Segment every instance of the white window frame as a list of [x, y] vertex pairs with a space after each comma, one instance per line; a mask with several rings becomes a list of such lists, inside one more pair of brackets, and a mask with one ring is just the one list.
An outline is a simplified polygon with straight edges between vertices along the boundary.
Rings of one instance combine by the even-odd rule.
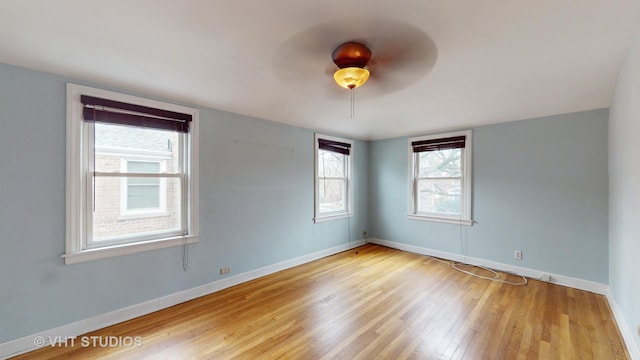
[[[62, 256], [66, 264], [72, 264], [99, 259], [188, 244], [197, 243], [199, 236], [198, 193], [199, 189], [198, 177], [199, 125], [199, 109], [192, 108], [134, 96], [68, 83], [67, 88], [67, 151], [66, 188], [66, 229], [65, 252]], [[86, 95], [161, 109], [190, 114], [192, 118], [183, 151], [183, 177], [184, 184], [182, 198], [184, 202], [183, 221], [184, 234], [167, 237], [156, 237], [133, 242], [119, 243], [102, 247], [91, 247], [88, 241], [91, 228], [92, 207], [90, 207], [92, 196], [91, 180], [93, 176], [88, 166], [93, 150], [93, 143], [89, 147], [92, 124], [84, 121], [82, 117], [82, 105], [80, 95]]]
[[[353, 183], [352, 179], [353, 175], [354, 148], [352, 140], [331, 136], [316, 133], [314, 137], [314, 218], [314, 222], [318, 223], [340, 219], [351, 217], [353, 216]], [[320, 213], [319, 192], [319, 175], [318, 171], [319, 157], [319, 147], [318, 140], [323, 139], [346, 143], [351, 145], [349, 156], [345, 156], [345, 177], [346, 181], [345, 190], [345, 204], [346, 208], [347, 209], [329, 213]]]
[[[159, 178], [159, 208], [153, 208], [129, 209], [127, 205], [129, 186], [127, 178], [122, 178], [120, 182], [121, 189], [120, 196], [120, 214], [119, 219], [129, 219], [162, 216], [167, 215], [166, 202], [166, 178]], [[139, 158], [127, 157], [125, 158], [121, 158], [121, 172], [127, 172], [127, 166], [129, 162], [136, 162], [159, 163], [160, 174], [166, 172], [166, 160], [154, 158]]]
[[[472, 215], [472, 130], [459, 131], [408, 138], [408, 192], [407, 196], [408, 202], [408, 218], [412, 220], [418, 220], [471, 226], [473, 224]], [[465, 147], [461, 149], [462, 153], [461, 159], [462, 163], [462, 183], [461, 206], [461, 213], [459, 216], [440, 213], [419, 213], [416, 208], [417, 182], [415, 170], [418, 153], [413, 152], [412, 142], [426, 140], [431, 140], [452, 137], [465, 136]]]

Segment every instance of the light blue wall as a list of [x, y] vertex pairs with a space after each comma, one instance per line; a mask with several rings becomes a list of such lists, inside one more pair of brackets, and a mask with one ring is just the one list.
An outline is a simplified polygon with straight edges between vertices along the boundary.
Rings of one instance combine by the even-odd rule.
[[618, 77], [612, 104], [609, 125], [609, 139], [610, 143], [609, 162], [610, 190], [609, 239], [610, 243], [609, 252], [610, 290], [623, 315], [636, 344], [636, 349], [640, 348], [640, 337], [635, 329], [640, 326], [640, 269], [639, 265], [640, 251], [640, 222], [638, 218], [640, 214], [640, 144], [638, 137], [640, 130], [640, 33], [637, 33], [633, 46], [624, 63]]
[[64, 251], [65, 221], [65, 156], [66, 82], [73, 80], [0, 63], [0, 167], [2, 175], [0, 190], [0, 227], [2, 234], [0, 257], [0, 343], [153, 299], [220, 279], [218, 268], [229, 265], [234, 275], [359, 239], [367, 227], [368, 143], [356, 140], [354, 147], [355, 217], [313, 225], [313, 131], [209, 109], [200, 109], [200, 242], [190, 247], [189, 272], [183, 272], [181, 248], [173, 248], [65, 266], [60, 256]]
[[[370, 207], [369, 218], [370, 236], [386, 240], [500, 262], [603, 283], [608, 283], [608, 243], [607, 110], [595, 110], [479, 127], [473, 129], [473, 219], [478, 222], [471, 227], [412, 220], [407, 220], [407, 202], [408, 172], [407, 137], [371, 142], [370, 147], [369, 185]], [[513, 259], [513, 250], [523, 250], [523, 261]]]
[[[233, 275], [359, 239], [363, 230], [368, 230], [369, 236], [521, 266], [604, 283], [608, 282], [607, 203], [607, 110], [598, 110], [473, 128], [474, 203], [473, 216], [478, 223], [470, 227], [407, 220], [407, 138], [355, 143], [355, 214], [354, 218], [313, 225], [313, 131], [209, 109], [201, 109], [200, 196], [201, 242], [191, 247], [188, 272], [182, 272], [181, 248], [173, 248], [67, 266], [59, 256], [64, 252], [65, 202], [65, 83], [71, 79], [0, 64], [0, 168], [3, 172], [0, 190], [0, 227], [2, 234], [0, 257], [0, 343], [218, 280], [218, 268], [230, 265]], [[612, 283], [618, 284], [619, 295], [626, 296], [621, 288], [639, 279], [618, 274], [625, 269], [612, 268]], [[632, 240], [625, 240], [615, 260], [627, 259]], [[632, 305], [621, 299], [630, 319], [637, 319]], [[524, 259], [518, 262], [511, 257], [515, 248], [523, 251]], [[629, 119], [621, 129], [632, 127]]]

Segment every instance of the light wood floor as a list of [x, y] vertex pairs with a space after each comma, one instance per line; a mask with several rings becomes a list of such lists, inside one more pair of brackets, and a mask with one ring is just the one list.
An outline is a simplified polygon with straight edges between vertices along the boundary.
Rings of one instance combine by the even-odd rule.
[[[448, 265], [427, 257], [374, 245], [365, 246], [274, 274], [92, 333], [86, 336], [142, 337], [142, 347], [81, 347], [79, 337], [75, 347], [49, 347], [24, 355], [19, 359], [233, 359], [530, 359], [629, 359], [605, 297], [600, 295], [532, 280], [527, 286], [517, 287], [476, 278], [454, 270]], [[509, 280], [518, 281], [517, 277], [509, 276]]]

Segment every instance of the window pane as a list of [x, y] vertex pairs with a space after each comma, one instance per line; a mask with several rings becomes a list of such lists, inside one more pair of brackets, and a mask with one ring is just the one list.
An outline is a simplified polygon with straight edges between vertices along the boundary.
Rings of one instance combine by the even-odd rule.
[[137, 161], [133, 161], [129, 160], [127, 163], [127, 172], [136, 173], [160, 173], [160, 162]]
[[427, 213], [442, 213], [454, 215], [459, 215], [461, 212], [461, 180], [457, 179], [448, 179], [444, 180], [418, 180], [418, 201], [417, 208], [418, 212]]
[[[95, 181], [95, 195], [93, 217], [93, 241], [98, 243], [125, 238], [141, 237], [153, 234], [179, 232], [182, 226], [181, 213], [181, 191], [180, 178], [160, 178], [162, 179], [107, 177], [96, 176]], [[154, 185], [128, 185], [130, 180], [143, 181], [151, 180], [164, 182], [164, 186]], [[125, 185], [129, 193], [126, 200], [123, 196]], [[133, 206], [127, 209], [129, 205]]]
[[333, 152], [320, 149], [318, 151], [318, 177], [345, 177], [345, 160], [346, 156], [343, 154]]
[[154, 209], [161, 210], [160, 203], [160, 188], [159, 184], [160, 179], [149, 179], [159, 183], [152, 186], [152, 184], [147, 185], [137, 184], [132, 185], [131, 180], [147, 180], [145, 179], [137, 179], [128, 179], [129, 182], [127, 192], [127, 210], [138, 209]]
[[[152, 209], [161, 210], [160, 188], [161, 178], [144, 178], [136, 177], [134, 178], [127, 178], [127, 210], [138, 209]], [[161, 166], [160, 162], [141, 161], [127, 161], [127, 172], [138, 173], [160, 173]]]
[[346, 211], [345, 186], [347, 181], [343, 180], [331, 180], [319, 179], [318, 185], [319, 187], [318, 191], [319, 197], [319, 209], [320, 213], [324, 213], [340, 211]]
[[[180, 171], [179, 162], [181, 158], [179, 142], [181, 134], [171, 131], [141, 128], [108, 124], [96, 123], [94, 127], [95, 131], [95, 151], [93, 155], [95, 160], [95, 170], [99, 172], [122, 172], [121, 159], [139, 156], [152, 156], [158, 158], [166, 159], [166, 172], [175, 173]], [[131, 166], [143, 166], [142, 171], [133, 168], [127, 170], [133, 172], [156, 172], [160, 171], [143, 170], [145, 166], [151, 166], [149, 161], [141, 164], [135, 164]]]
[[461, 159], [462, 149], [448, 149], [444, 150], [423, 152], [419, 153], [419, 177], [458, 177], [462, 175], [461, 166]]

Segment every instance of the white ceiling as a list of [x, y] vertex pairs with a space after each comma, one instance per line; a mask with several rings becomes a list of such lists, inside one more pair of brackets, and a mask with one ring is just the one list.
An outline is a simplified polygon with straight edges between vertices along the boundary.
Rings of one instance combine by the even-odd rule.
[[[640, 0], [414, 0], [396, 1], [374, 0], [264, 0], [63, 0], [49, 1], [1, 0], [0, 5], [0, 62], [31, 68], [204, 106], [313, 129], [363, 139], [382, 139], [569, 112], [608, 107], [619, 66], [640, 20]], [[417, 31], [433, 42], [435, 65], [414, 70], [417, 78], [387, 92], [377, 92], [373, 70], [370, 82], [356, 91], [355, 118], [349, 118], [349, 92], [336, 86], [328, 73], [333, 47], [343, 41], [380, 36], [382, 31], [401, 38], [403, 26]], [[286, 47], [310, 34], [319, 40], [309, 41], [310, 53], [300, 53]], [[330, 26], [346, 33], [340, 35], [330, 31], [313, 34]], [[293, 67], [290, 78], [283, 71], [283, 66]], [[375, 27], [376, 22], [398, 26]]]

